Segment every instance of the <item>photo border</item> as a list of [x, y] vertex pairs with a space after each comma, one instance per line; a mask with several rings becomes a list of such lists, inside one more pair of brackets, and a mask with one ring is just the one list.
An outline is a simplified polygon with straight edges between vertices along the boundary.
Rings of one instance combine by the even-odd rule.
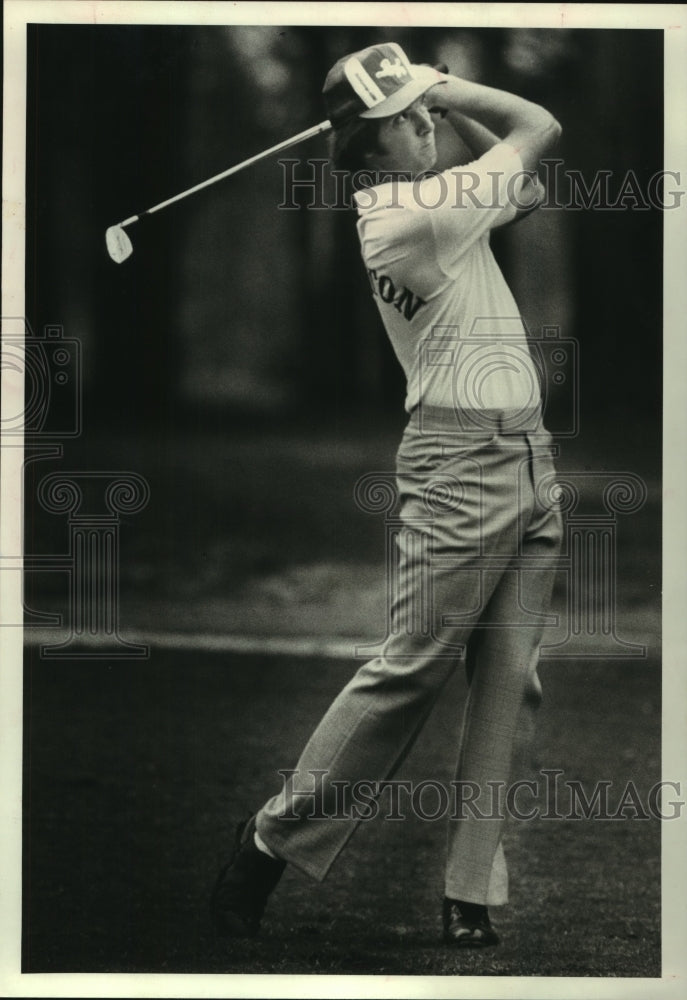
[[[687, 5], [436, 3], [301, 3], [149, 2], [145, 0], [79, 2], [56, 0], [5, 0], [4, 17], [2, 316], [24, 316], [26, 99], [26, 27], [27, 23], [166, 24], [293, 24], [488, 27], [662, 28], [665, 41], [665, 167], [679, 172], [687, 185]], [[687, 939], [686, 818], [662, 825], [662, 898], [663, 972], [662, 979], [547, 977], [494, 977], [314, 976], [118, 974], [22, 974], [20, 970], [21, 915], [22, 745], [22, 628], [0, 626], [0, 760], [2, 873], [0, 887], [0, 987], [5, 996], [150, 996], [171, 997], [363, 995], [374, 996], [590, 997], [659, 998], [683, 995], [687, 970], [684, 943]], [[684, 781], [687, 741], [684, 725], [687, 689], [684, 652], [687, 648], [687, 530], [685, 526], [687, 395], [682, 384], [687, 365], [684, 324], [687, 313], [687, 204], [664, 215], [664, 374], [663, 595], [664, 607], [662, 760], [663, 774]], [[20, 441], [2, 441], [0, 452], [0, 549], [20, 552], [22, 532], [21, 483], [23, 451]], [[7, 621], [22, 620], [21, 573], [0, 573], [0, 599]], [[3, 374], [2, 413], [23, 412], [16, 385], [6, 382]]]

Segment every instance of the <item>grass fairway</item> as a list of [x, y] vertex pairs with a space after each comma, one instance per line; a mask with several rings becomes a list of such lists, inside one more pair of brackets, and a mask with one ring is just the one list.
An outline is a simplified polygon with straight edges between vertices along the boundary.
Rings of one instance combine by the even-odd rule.
[[[29, 649], [25, 673], [25, 802], [23, 972], [124, 972], [652, 977], [660, 976], [660, 823], [654, 819], [580, 819], [510, 823], [505, 846], [511, 869], [511, 905], [492, 913], [503, 944], [484, 953], [453, 953], [439, 942], [439, 914], [444, 856], [445, 820], [363, 823], [325, 883], [319, 885], [289, 869], [268, 907], [261, 937], [248, 943], [218, 942], [209, 926], [207, 895], [237, 820], [280, 786], [276, 769], [291, 766], [315, 722], [357, 664], [315, 659], [155, 652], [147, 662], [46, 662]], [[541, 671], [545, 695], [530, 771], [561, 768], [563, 780], [580, 780], [588, 792], [597, 780], [609, 781], [612, 812], [629, 780], [644, 801], [660, 774], [660, 671], [655, 661], [545, 662]], [[398, 778], [449, 781], [464, 695], [462, 676], [455, 675]]]

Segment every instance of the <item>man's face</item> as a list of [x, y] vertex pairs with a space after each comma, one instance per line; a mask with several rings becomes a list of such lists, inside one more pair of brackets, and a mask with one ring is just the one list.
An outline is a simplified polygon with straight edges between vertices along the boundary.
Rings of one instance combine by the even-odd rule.
[[423, 95], [402, 112], [392, 117], [381, 120], [378, 136], [378, 150], [368, 156], [371, 168], [381, 171], [400, 171], [409, 173], [414, 176], [433, 167], [437, 156], [434, 135], [434, 123], [427, 108]]

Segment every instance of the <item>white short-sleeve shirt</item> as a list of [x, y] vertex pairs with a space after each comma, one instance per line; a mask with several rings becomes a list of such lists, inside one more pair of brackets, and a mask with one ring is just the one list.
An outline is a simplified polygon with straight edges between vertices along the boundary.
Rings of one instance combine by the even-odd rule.
[[540, 405], [539, 382], [518, 308], [489, 246], [490, 230], [514, 219], [525, 176], [517, 150], [501, 142], [472, 163], [413, 181], [393, 181], [360, 191], [354, 196], [359, 213], [358, 234], [371, 288], [392, 345], [407, 378], [406, 410], [411, 411], [421, 402], [430, 406], [473, 409], [518, 409]]

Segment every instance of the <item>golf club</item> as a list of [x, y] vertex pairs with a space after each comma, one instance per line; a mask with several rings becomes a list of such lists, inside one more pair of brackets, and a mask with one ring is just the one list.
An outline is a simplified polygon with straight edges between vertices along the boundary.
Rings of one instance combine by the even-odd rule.
[[135, 223], [145, 216], [152, 214], [261, 160], [271, 155], [328, 130], [332, 127], [329, 120], [324, 120], [318, 124], [283, 141], [174, 196], [144, 211], [108, 228], [105, 234], [106, 245], [109, 255], [114, 262], [121, 263], [133, 254], [133, 247], [125, 228]]

